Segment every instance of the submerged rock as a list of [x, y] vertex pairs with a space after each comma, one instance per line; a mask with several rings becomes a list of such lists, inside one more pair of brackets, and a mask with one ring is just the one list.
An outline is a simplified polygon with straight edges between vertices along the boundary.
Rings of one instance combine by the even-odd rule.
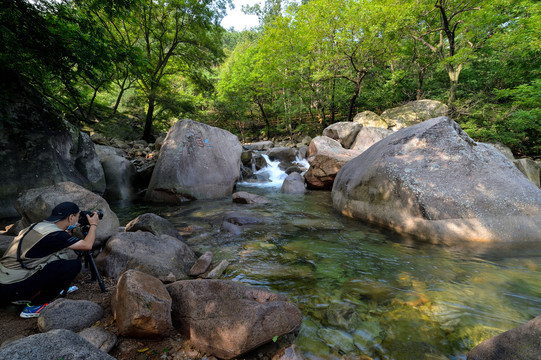
[[400, 233], [411, 234], [433, 243], [539, 241], [541, 237], [538, 224], [541, 220], [541, 191], [533, 184], [506, 158], [491, 146], [476, 143], [451, 119], [442, 116], [407, 128], [388, 136], [342, 167], [338, 174], [332, 192], [333, 206], [347, 216], [362, 219], [394, 230]]

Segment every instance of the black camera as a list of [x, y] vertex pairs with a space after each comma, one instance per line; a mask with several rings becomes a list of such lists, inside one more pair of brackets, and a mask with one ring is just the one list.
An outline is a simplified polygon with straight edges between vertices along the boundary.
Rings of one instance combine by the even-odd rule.
[[78, 221], [81, 227], [88, 226], [90, 225], [86, 216], [87, 215], [92, 216], [94, 212], [97, 212], [99, 220], [100, 218], [100, 221], [103, 217], [103, 211], [100, 209], [99, 209], [95, 211], [80, 211], [79, 221]]

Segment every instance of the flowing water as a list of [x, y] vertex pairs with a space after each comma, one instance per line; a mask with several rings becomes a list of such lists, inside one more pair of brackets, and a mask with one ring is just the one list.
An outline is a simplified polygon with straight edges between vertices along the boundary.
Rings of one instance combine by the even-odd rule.
[[[479, 342], [526, 322], [541, 313], [541, 290], [539, 258], [528, 255], [528, 251], [508, 256], [485, 255], [410, 241], [390, 232], [344, 217], [333, 209], [330, 192], [311, 192], [304, 196], [281, 195], [278, 186], [241, 184], [236, 189], [266, 196], [272, 203], [263, 205], [244, 205], [232, 203], [230, 199], [194, 202], [174, 207], [162, 207], [131, 203], [116, 203], [111, 206], [123, 224], [144, 212], [153, 212], [168, 219], [179, 229], [196, 224], [203, 230], [186, 237], [186, 241], [195, 251], [214, 251], [216, 261], [227, 259], [231, 264], [224, 273], [224, 278], [285, 294], [301, 309], [304, 319], [296, 343], [308, 358], [337, 359], [346, 355], [366, 355], [376, 359], [465, 359], [465, 354]], [[221, 215], [232, 211], [258, 218], [262, 223], [253, 225], [239, 236], [220, 231]]]

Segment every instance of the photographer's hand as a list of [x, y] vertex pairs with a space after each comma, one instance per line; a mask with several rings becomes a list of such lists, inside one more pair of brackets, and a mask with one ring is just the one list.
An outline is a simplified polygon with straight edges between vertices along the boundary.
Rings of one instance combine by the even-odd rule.
[[88, 250], [92, 250], [93, 245], [95, 241], [96, 235], [96, 231], [99, 221], [98, 213], [94, 212], [92, 216], [86, 215], [89, 225], [88, 233], [86, 234], [85, 238], [68, 247], [73, 250], [81, 250], [85, 251]]

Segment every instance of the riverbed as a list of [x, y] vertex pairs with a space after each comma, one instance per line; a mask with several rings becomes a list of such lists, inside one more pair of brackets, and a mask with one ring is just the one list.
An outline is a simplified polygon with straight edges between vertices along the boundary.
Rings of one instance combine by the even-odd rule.
[[[428, 244], [401, 237], [389, 231], [345, 217], [332, 208], [331, 192], [315, 191], [300, 196], [280, 194], [279, 186], [243, 183], [235, 191], [246, 191], [266, 196], [271, 203], [263, 205], [234, 204], [230, 199], [196, 201], [177, 206], [154, 206], [132, 202], [111, 203], [122, 224], [145, 212], [153, 212], [171, 221], [184, 235], [186, 242], [197, 252], [213, 251], [216, 261], [227, 260], [231, 263], [224, 273], [224, 278], [286, 294], [301, 310], [304, 318], [296, 343], [307, 358], [337, 359], [344, 355], [367, 355], [374, 359], [465, 359], [468, 351], [481, 341], [517, 326], [541, 314], [541, 290], [539, 258], [525, 249], [508, 253], [499, 250], [492, 252], [467, 250]], [[222, 214], [233, 211], [257, 219], [260, 223], [249, 226], [238, 236], [221, 230]]]

